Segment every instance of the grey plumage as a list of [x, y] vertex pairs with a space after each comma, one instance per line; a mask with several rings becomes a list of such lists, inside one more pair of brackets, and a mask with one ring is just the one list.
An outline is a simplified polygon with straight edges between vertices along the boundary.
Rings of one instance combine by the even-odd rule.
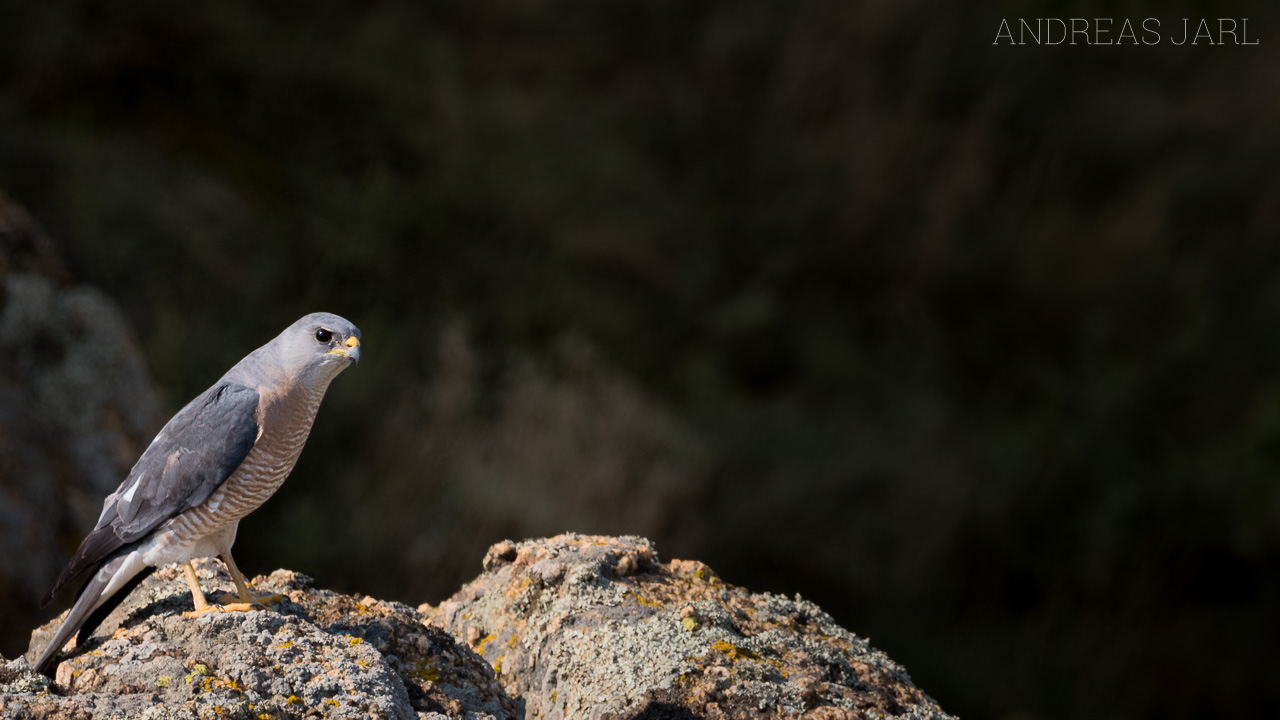
[[[273, 340], [244, 357], [215, 384], [184, 407], [165, 425], [116, 491], [106, 498], [101, 516], [57, 580], [45, 603], [67, 582], [87, 573], [89, 578], [57, 633], [36, 663], [37, 671], [46, 672], [64, 643], [81, 627], [82, 640], [138, 581], [158, 565], [218, 554], [226, 561], [243, 599], [249, 591], [229, 554], [239, 519], [265, 501], [292, 470], [329, 381], [348, 365], [360, 359], [360, 330], [337, 315], [316, 312], [297, 321]], [[192, 574], [188, 576], [199, 611], [206, 601]]]
[[258, 431], [256, 414], [259, 400], [258, 389], [222, 380], [193, 400], [168, 422], [134, 466], [121, 486], [106, 499], [103, 511], [95, 528], [85, 539], [46, 597], [46, 605], [61, 587], [85, 571], [102, 563], [126, 546], [147, 535], [163, 522], [202, 502], [238, 468], [254, 444]]

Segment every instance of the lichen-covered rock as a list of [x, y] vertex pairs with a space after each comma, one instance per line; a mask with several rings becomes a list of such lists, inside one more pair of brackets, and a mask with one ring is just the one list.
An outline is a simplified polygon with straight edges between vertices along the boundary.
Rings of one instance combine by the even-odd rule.
[[29, 627], [37, 622], [36, 608], [83, 535], [96, 520], [104, 496], [118, 485], [163, 421], [159, 400], [145, 369], [142, 354], [121, 312], [106, 296], [87, 286], [74, 284], [52, 241], [33, 223], [26, 213], [0, 193], [0, 489], [0, 635], [0, 647], [17, 651]]
[[[56, 630], [57, 620], [33, 632], [27, 657], [0, 664], [0, 717], [25, 719], [150, 718], [154, 720], [205, 720], [211, 718], [464, 718], [468, 720], [615, 718], [790, 718], [820, 720], [891, 717], [941, 720], [948, 717], [892, 660], [840, 626], [811, 602], [755, 593], [723, 583], [706, 565], [691, 561], [661, 562], [647, 539], [566, 535], [550, 539], [494, 545], [484, 559], [485, 572], [444, 604], [420, 608], [315, 589], [306, 577], [282, 570], [254, 581], [256, 589], [284, 595], [273, 611], [210, 613], [195, 619], [181, 616], [192, 605], [185, 579], [176, 565], [161, 569], [135, 589], [84, 645], [69, 652], [52, 681], [31, 671], [29, 663]], [[206, 592], [231, 591], [234, 586], [217, 560], [194, 562]]]
[[[185, 718], [376, 718], [413, 719], [435, 715], [453, 718], [508, 720], [518, 716], [518, 705], [503, 692], [487, 662], [442, 630], [425, 625], [421, 612], [401, 604], [313, 589], [308, 578], [282, 570], [254, 581], [256, 590], [280, 593], [287, 598], [270, 611], [210, 613], [194, 619], [180, 614], [193, 608], [190, 593], [179, 566], [169, 566], [144, 581], [105, 622], [99, 631], [58, 666], [54, 684], [29, 671], [28, 662], [41, 650], [57, 626], [57, 620], [33, 632], [29, 656], [8, 663], [0, 674], [0, 705], [4, 717]], [[205, 559], [194, 564], [206, 590], [234, 588], [221, 563]]]
[[938, 705], [912, 683], [903, 668], [844, 628], [811, 602], [769, 594], [754, 594], [721, 581], [705, 564], [689, 561], [660, 562], [651, 543], [639, 537], [612, 538], [568, 534], [548, 539], [494, 545], [485, 557], [483, 574], [439, 606], [420, 606], [430, 621], [446, 627], [491, 662], [509, 693], [523, 698], [527, 718], [564, 719], [690, 717], [849, 719], [856, 718], [947, 718]]

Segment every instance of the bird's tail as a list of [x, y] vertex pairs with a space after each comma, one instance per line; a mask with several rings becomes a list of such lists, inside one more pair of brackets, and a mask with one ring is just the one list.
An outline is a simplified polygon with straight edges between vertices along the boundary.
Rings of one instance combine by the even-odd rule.
[[131, 590], [155, 569], [142, 563], [136, 552], [121, 552], [103, 563], [84, 586], [72, 608], [35, 664], [36, 672], [46, 673], [60, 650], [77, 630], [86, 629], [80, 636], [81, 642], [88, 636], [114, 607], [118, 605]]

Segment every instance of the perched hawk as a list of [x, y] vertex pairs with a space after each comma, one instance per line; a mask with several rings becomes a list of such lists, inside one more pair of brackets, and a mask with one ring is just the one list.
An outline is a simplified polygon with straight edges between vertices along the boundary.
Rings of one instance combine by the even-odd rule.
[[[332, 379], [360, 357], [360, 331], [349, 321], [326, 312], [304, 316], [270, 342], [246, 356], [210, 388], [188, 404], [165, 425], [116, 491], [107, 497], [96, 527], [88, 534], [46, 598], [46, 605], [61, 587], [78, 576], [91, 573], [72, 608], [36, 664], [37, 671], [46, 673], [60, 649], [77, 629], [83, 641], [105, 617], [139, 582], [161, 565], [183, 562], [197, 615], [213, 610], [248, 610], [278, 600], [278, 596], [255, 598], [230, 555], [240, 519], [264, 503], [282, 484], [295, 465], [311, 429], [318, 407]], [[209, 606], [189, 560], [221, 555], [238, 589], [240, 603]]]

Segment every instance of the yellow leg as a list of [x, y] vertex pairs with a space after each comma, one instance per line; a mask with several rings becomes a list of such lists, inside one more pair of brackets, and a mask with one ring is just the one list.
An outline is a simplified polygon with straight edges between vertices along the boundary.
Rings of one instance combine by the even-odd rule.
[[194, 611], [182, 613], [186, 617], [197, 617], [217, 608], [210, 606], [200, 586], [194, 569], [189, 562], [184, 562], [183, 565], [186, 577], [192, 593], [194, 607]]
[[236, 585], [239, 598], [226, 593], [220, 597], [219, 601], [226, 610], [242, 610], [259, 609], [282, 600], [282, 596], [278, 594], [255, 596], [251, 591], [247, 581], [239, 570], [228, 551], [220, 555], [228, 567], [229, 573]]

